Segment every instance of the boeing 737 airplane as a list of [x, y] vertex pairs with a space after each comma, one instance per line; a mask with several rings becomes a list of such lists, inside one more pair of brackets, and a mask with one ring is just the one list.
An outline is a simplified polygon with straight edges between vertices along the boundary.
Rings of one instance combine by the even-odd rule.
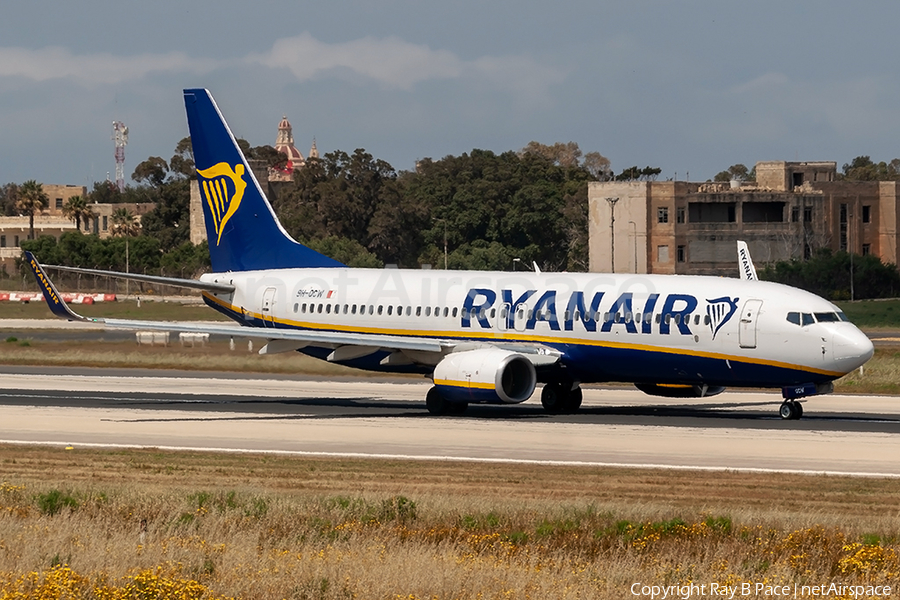
[[573, 412], [582, 404], [582, 383], [629, 382], [647, 394], [668, 397], [710, 397], [730, 386], [782, 389], [781, 418], [796, 419], [803, 413], [799, 399], [832, 391], [832, 381], [864, 364], [873, 354], [873, 344], [835, 305], [808, 292], [757, 279], [745, 245], [741, 257], [742, 278], [624, 274], [454, 271], [350, 268], [298, 243], [283, 229], [208, 90], [189, 88], [183, 95], [201, 193], [213, 272], [191, 280], [67, 268], [84, 273], [97, 273], [200, 290], [206, 304], [237, 322], [242, 327], [81, 317], [67, 306], [33, 254], [25, 254], [51, 310], [61, 318], [102, 323], [109, 328], [198, 332], [266, 340], [260, 354], [296, 351], [331, 362], [374, 371], [423, 373], [434, 380], [424, 402], [433, 414], [461, 413], [469, 403], [520, 403], [529, 399], [542, 382], [541, 402], [549, 413]]

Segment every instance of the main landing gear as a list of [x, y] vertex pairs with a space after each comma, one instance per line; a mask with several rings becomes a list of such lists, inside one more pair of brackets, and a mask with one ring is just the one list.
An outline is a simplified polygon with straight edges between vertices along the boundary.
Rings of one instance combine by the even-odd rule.
[[541, 404], [548, 413], [553, 414], [574, 413], [579, 409], [582, 403], [583, 393], [580, 387], [574, 387], [570, 384], [556, 382], [546, 384], [543, 388], [541, 396]]
[[440, 393], [436, 386], [429, 389], [426, 398], [426, 407], [429, 413], [433, 415], [451, 415], [464, 413], [468, 407], [468, 403], [464, 402], [451, 402], [445, 399]]
[[803, 413], [802, 405], [796, 401], [784, 401], [779, 409], [779, 414], [782, 419], [787, 420], [796, 420], [801, 418]]

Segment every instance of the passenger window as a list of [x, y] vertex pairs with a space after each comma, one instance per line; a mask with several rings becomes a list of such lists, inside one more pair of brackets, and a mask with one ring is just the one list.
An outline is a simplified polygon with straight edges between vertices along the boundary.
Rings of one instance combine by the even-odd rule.
[[679, 313], [674, 316], [674, 321], [676, 325], [679, 325], [681, 322], [682, 315]]
[[789, 312], [787, 316], [787, 321], [796, 325], [800, 325], [800, 312]]
[[343, 310], [343, 314], [348, 314], [349, 309], [349, 305], [345, 304]]
[[[443, 316], [446, 317], [449, 315], [449, 309], [448, 307], [444, 307], [443, 312]], [[492, 317], [493, 315], [493, 310], [492, 312]]]
[[331, 314], [331, 305], [326, 305], [326, 314]]
[[368, 309], [368, 313], [369, 315], [373, 315], [374, 313], [374, 305], [369, 305]]
[[813, 315], [808, 313], [802, 313], [801, 316], [801, 322], [802, 326], [806, 326], [810, 325], [814, 323]]
[[636, 323], [641, 323], [642, 321], [642, 313], [638, 312], [637, 314], [636, 312], [634, 318]]
[[632, 313], [628, 312], [624, 314], [625, 320], [626, 323], [631, 323], [632, 319]]
[[657, 314], [655, 318], [656, 325], [661, 323], [662, 314]]
[[452, 317], [457, 317], [458, 313], [458, 308], [456, 307], [454, 307], [452, 311]]
[[705, 315], [703, 321], [704, 319], [704, 325], [709, 325], [710, 323], [710, 319], [709, 315]]
[[381, 305], [379, 305], [377, 309], [377, 313], [379, 316], [383, 314], [383, 306]]
[[299, 307], [297, 303], [296, 302], [293, 306], [293, 312], [296, 313], [298, 312], [298, 309]]
[[323, 312], [323, 306], [322, 304], [318, 304], [317, 312], [320, 314]]
[[417, 306], [416, 309], [416, 316], [419, 317], [421, 316], [422, 308], [421, 306]]
[[665, 322], [666, 324], [670, 324], [671, 320], [671, 314], [667, 313], [666, 315], [665, 313]]
[[301, 313], [306, 313], [307, 306], [306, 303], [303, 303], [301, 306]]
[[390, 304], [387, 308], [387, 313], [388, 315], [392, 315], [393, 311], [393, 306], [391, 305]]
[[357, 304], [356, 306], [355, 304], [351, 306], [351, 312], [354, 316], [357, 312]]
[[[496, 309], [492, 308], [490, 314], [492, 319], [495, 318], [496, 314]], [[445, 307], [445, 317], [447, 314], [447, 310]]]
[[431, 308], [432, 307], [428, 306], [426, 307], [425, 308], [425, 316], [427, 317], [431, 316]]

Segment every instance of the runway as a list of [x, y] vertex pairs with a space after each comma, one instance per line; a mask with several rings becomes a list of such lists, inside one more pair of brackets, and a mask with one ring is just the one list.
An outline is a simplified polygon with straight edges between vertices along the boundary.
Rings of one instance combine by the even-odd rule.
[[627, 388], [586, 388], [584, 407], [577, 415], [553, 416], [545, 414], [536, 397], [518, 406], [472, 406], [464, 416], [434, 417], [425, 412], [423, 400], [428, 381], [351, 379], [323, 381], [302, 377], [246, 377], [220, 374], [24, 367], [1, 367], [0, 372], [0, 442], [201, 449], [210, 451], [271, 452], [433, 459], [487, 460], [831, 473], [900, 476], [900, 399], [891, 397], [828, 396], [809, 399], [801, 421], [783, 421], [775, 415], [781, 398], [778, 394], [738, 392], [721, 394], [704, 402], [653, 398]]

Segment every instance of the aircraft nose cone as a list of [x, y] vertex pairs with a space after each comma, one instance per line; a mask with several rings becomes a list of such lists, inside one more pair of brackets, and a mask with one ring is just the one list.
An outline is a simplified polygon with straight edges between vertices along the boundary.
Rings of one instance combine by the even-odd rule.
[[843, 329], [836, 334], [833, 339], [833, 349], [835, 359], [843, 362], [848, 372], [862, 365], [870, 359], [874, 353], [874, 346], [871, 340], [861, 331], [855, 327]]

